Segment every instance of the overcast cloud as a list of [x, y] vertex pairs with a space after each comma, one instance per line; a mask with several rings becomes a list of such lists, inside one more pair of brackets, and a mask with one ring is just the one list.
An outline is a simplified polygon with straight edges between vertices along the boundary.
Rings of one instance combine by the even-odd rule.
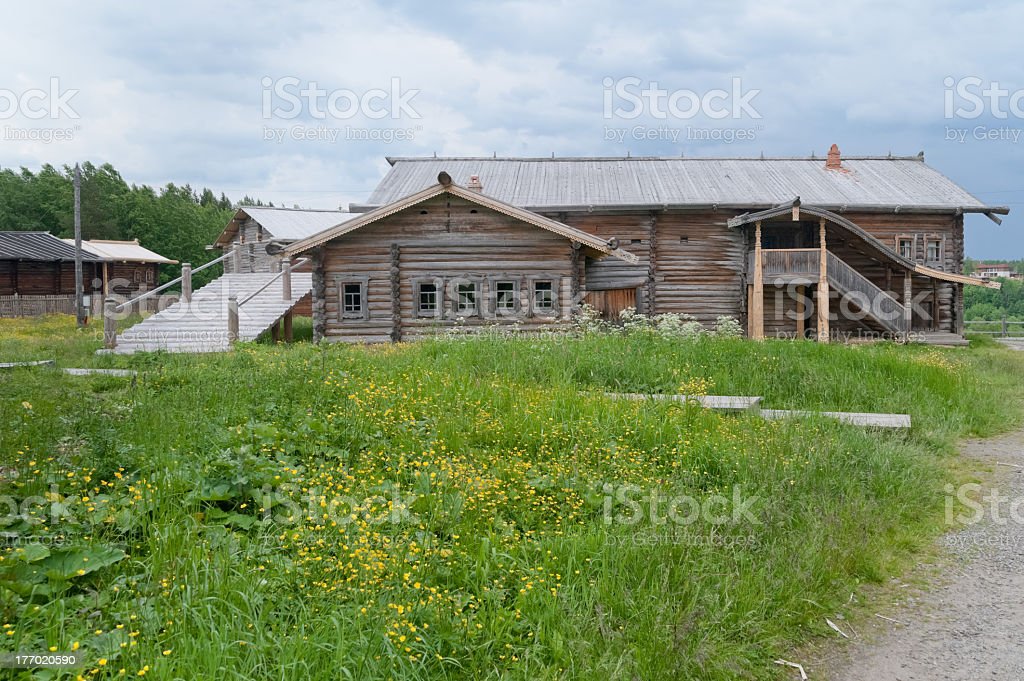
[[[31, 119], [41, 102], [0, 116], [0, 165], [36, 168], [43, 163], [110, 162], [131, 182], [161, 185], [171, 181], [209, 187], [237, 199], [246, 194], [290, 206], [329, 208], [364, 201], [387, 168], [385, 155], [561, 155], [768, 156], [823, 155], [834, 141], [847, 155], [926, 154], [926, 161], [990, 205], [1009, 205], [1012, 213], [999, 228], [981, 216], [967, 216], [967, 254], [985, 258], [1024, 257], [1021, 216], [1024, 211], [1024, 103], [1012, 96], [1024, 87], [1024, 62], [1018, 52], [1024, 5], [1011, 3], [937, 2], [901, 7], [888, 2], [698, 3], [494, 2], [444, 6], [418, 2], [212, 3], [181, 1], [170, 3], [21, 3], [7, 6], [0, 30], [0, 112], [32, 89], [77, 91], [54, 118]], [[731, 94], [713, 106], [735, 109], [734, 88], [753, 97], [732, 116], [656, 117], [650, 105], [636, 118], [606, 114], [606, 84], [628, 79], [701, 96], [719, 88]], [[404, 106], [388, 97], [349, 117], [344, 93], [335, 95], [335, 111], [320, 119], [307, 103], [289, 118], [290, 101], [267, 93], [287, 77], [319, 88], [359, 95], [395, 90]], [[954, 95], [952, 104], [969, 112], [946, 117], [947, 83], [976, 77], [976, 94], [996, 83], [1008, 93], [976, 109], [971, 100]], [[40, 141], [46, 131], [72, 136], [71, 140]], [[632, 138], [635, 129], [657, 137], [646, 142]], [[630, 102], [612, 96], [613, 107], [630, 108]]]

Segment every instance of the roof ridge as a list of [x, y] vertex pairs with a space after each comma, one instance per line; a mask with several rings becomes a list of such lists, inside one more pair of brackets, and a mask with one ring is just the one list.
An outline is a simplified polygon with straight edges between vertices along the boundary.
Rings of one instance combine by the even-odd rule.
[[[386, 156], [386, 161], [393, 166], [399, 162], [475, 161], [561, 162], [584, 162], [607, 161], [647, 162], [654, 161], [812, 161], [824, 164], [825, 158], [821, 156], [741, 156], [736, 157], [676, 156], [587, 156], [543, 157], [451, 156]], [[886, 155], [843, 155], [842, 160], [847, 161], [853, 160], [906, 161], [924, 162], [924, 158], [919, 154], [906, 156]]]
[[264, 206], [238, 205], [237, 210], [255, 209], [268, 210], [275, 210], [293, 212], [311, 212], [334, 213], [347, 213], [347, 211], [336, 209], [322, 209], [300, 208], [292, 208], [272, 206]]

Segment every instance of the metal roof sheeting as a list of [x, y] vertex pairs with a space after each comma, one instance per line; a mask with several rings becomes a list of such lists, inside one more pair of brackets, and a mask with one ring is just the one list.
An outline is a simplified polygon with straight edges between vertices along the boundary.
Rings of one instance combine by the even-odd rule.
[[436, 183], [439, 171], [447, 171], [456, 183], [465, 186], [472, 175], [479, 175], [485, 194], [510, 204], [536, 210], [638, 206], [673, 207], [716, 205], [723, 207], [768, 207], [800, 197], [805, 203], [835, 208], [869, 206], [985, 211], [989, 207], [934, 169], [925, 164], [922, 157], [880, 158], [854, 157], [842, 159], [842, 170], [825, 170], [825, 158], [801, 159], [571, 158], [566, 159], [486, 158], [389, 158], [392, 168], [369, 197], [367, 207], [385, 205]]
[[[177, 262], [143, 247], [136, 241], [95, 240], [83, 241], [82, 247], [105, 261], [112, 262], [127, 262], [173, 264]], [[64, 243], [69, 243], [73, 248], [74, 239], [63, 239]]]
[[[0, 260], [17, 260], [50, 262], [75, 260], [75, 247], [56, 237], [46, 232], [31, 232], [9, 231], [0, 233]], [[100, 258], [86, 250], [83, 244], [82, 257], [83, 262], [99, 262]]]
[[307, 238], [358, 216], [351, 213], [336, 211], [291, 209], [243, 206], [239, 209], [257, 222], [277, 240], [286, 241], [295, 241]]

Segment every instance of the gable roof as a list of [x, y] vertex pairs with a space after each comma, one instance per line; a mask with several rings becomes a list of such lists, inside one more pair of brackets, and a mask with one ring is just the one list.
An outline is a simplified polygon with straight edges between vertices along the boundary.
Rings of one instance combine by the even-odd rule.
[[[137, 240], [128, 241], [110, 240], [82, 240], [82, 247], [106, 262], [125, 262], [171, 264], [177, 263], [177, 261], [169, 259], [140, 245]], [[74, 239], [61, 239], [73, 247]]]
[[[46, 232], [34, 232], [9, 231], [0, 233], [0, 260], [16, 260], [46, 262], [66, 262], [75, 260], [76, 251], [75, 247]], [[82, 255], [82, 262], [100, 262], [100, 258], [85, 249], [83, 244]]]
[[485, 158], [388, 158], [391, 168], [364, 205], [351, 205], [350, 210], [365, 210], [384, 205], [431, 185], [440, 170], [447, 170], [457, 183], [465, 183], [474, 175], [479, 176], [485, 192], [496, 199], [531, 210], [556, 211], [622, 208], [682, 208], [705, 207], [756, 209], [774, 206], [798, 195], [808, 203], [833, 209], [891, 209], [1007, 213], [1006, 207], [988, 206], [931, 167], [919, 157], [843, 157], [841, 170], [825, 169], [825, 158]]
[[[613, 240], [606, 240], [570, 226], [451, 183], [449, 178], [447, 183], [438, 182], [419, 191], [347, 221], [287, 247], [284, 251], [286, 255], [293, 256], [427, 200], [445, 193], [449, 193], [468, 201], [562, 236], [571, 241], [582, 245], [599, 255], [613, 255], [628, 262], [637, 263], [638, 257], [620, 249]], [[441, 180], [446, 174], [442, 170], [437, 179]]]
[[237, 233], [239, 225], [250, 218], [261, 225], [275, 240], [289, 242], [304, 239], [357, 216], [356, 214], [338, 211], [278, 208], [269, 207], [242, 206], [238, 208], [235, 215], [214, 242], [214, 246], [223, 246], [230, 242]]

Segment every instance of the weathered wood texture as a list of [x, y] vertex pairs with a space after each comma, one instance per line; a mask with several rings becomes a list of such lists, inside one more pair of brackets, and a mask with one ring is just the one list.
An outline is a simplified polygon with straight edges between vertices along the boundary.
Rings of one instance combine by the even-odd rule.
[[[266, 251], [267, 244], [273, 239], [273, 235], [254, 220], [250, 218], [240, 225], [238, 231], [232, 240], [230, 246], [240, 245], [241, 249], [240, 266], [238, 272], [243, 273], [273, 273], [279, 271], [281, 255], [269, 255]], [[235, 267], [231, 258], [224, 261], [225, 273], [235, 273]]]
[[[323, 337], [328, 341], [379, 342], [393, 339], [397, 325], [401, 339], [410, 338], [446, 328], [471, 327], [495, 323], [515, 323], [526, 331], [564, 324], [566, 314], [572, 307], [573, 249], [565, 238], [452, 196], [433, 198], [327, 243], [323, 248]], [[341, 300], [344, 283], [363, 283], [365, 314], [345, 313]], [[553, 311], [535, 311], [531, 306], [533, 286], [536, 281], [551, 282], [555, 301]], [[455, 310], [458, 283], [474, 283], [477, 311], [462, 314]], [[498, 311], [495, 301], [498, 281], [516, 283], [516, 310]], [[421, 312], [416, 288], [422, 283], [438, 285], [436, 312]]]
[[0, 295], [0, 318], [9, 318], [29, 316], [39, 316], [49, 314], [75, 314], [75, 295], [32, 295], [28, 296], [14, 295]]

